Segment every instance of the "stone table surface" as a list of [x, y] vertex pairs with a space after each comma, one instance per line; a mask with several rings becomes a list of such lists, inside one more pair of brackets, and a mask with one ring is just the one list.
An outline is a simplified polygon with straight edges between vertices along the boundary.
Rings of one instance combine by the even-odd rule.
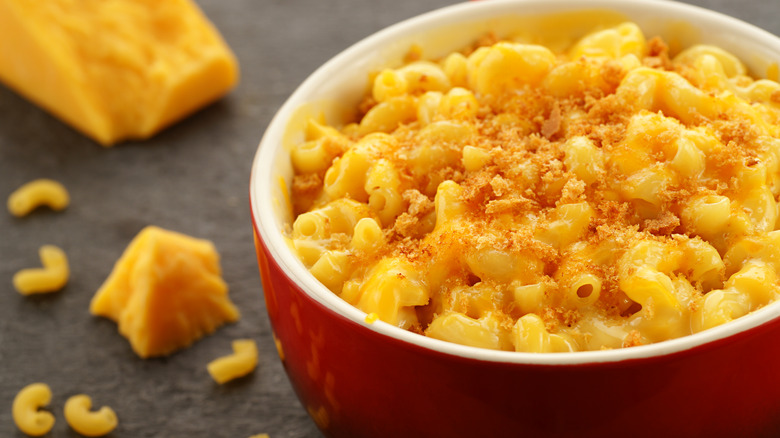
[[[50, 407], [58, 420], [48, 437], [78, 437], [67, 426], [61, 411], [66, 398], [77, 393], [91, 394], [95, 404], [113, 406], [121, 422], [110, 437], [244, 437], [265, 432], [276, 438], [321, 436], [292, 391], [274, 347], [254, 256], [248, 202], [249, 166], [262, 133], [277, 109], [299, 84], [323, 62], [364, 37], [400, 20], [452, 3], [446, 0], [197, 0], [239, 57], [242, 82], [230, 95], [149, 140], [122, 144], [108, 149], [99, 146], [0, 84], [0, 198], [4, 199], [21, 184], [39, 177], [58, 179], [69, 189], [73, 203], [63, 212], [40, 210], [22, 220], [0, 211], [0, 437], [24, 437], [11, 420], [12, 397], [28, 382], [48, 382], [55, 394]], [[213, 241], [218, 249], [230, 295], [242, 312], [241, 320], [168, 357], [144, 360], [138, 358], [110, 320], [89, 316], [88, 303], [130, 240], [149, 223]], [[39, 264], [37, 249], [42, 244], [60, 245], [69, 256], [73, 277], [62, 292], [25, 298], [14, 291], [10, 280], [16, 271]], [[241, 337], [255, 338], [261, 353], [258, 369], [249, 376], [222, 386], [212, 382], [204, 367], [210, 360], [230, 352], [230, 340]], [[696, 4], [743, 19], [780, 35], [777, 0], [692, 0]]]

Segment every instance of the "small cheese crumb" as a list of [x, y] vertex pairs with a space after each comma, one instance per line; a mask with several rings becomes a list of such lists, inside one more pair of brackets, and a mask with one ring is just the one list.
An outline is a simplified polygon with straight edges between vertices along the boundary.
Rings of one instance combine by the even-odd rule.
[[278, 355], [283, 362], [285, 360], [285, 356], [283, 347], [281, 341], [277, 338], [275, 334], [272, 334], [273, 338], [277, 351]]
[[372, 313], [367, 314], [365, 318], [365, 322], [369, 324], [372, 324], [378, 320], [378, 318], [379, 318], [377, 313], [372, 312]]

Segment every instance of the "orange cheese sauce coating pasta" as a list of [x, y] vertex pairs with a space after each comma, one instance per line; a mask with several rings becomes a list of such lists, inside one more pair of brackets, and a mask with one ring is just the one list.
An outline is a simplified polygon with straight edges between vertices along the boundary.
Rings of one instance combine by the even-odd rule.
[[310, 120], [305, 141], [292, 149], [294, 222], [287, 233], [290, 243], [312, 274], [344, 300], [386, 322], [431, 337], [472, 346], [513, 351], [554, 352], [620, 348], [658, 342], [698, 332], [738, 318], [777, 299], [780, 262], [780, 232], [777, 225], [780, 183], [780, 84], [748, 77], [745, 66], [733, 55], [717, 47], [700, 45], [672, 54], [661, 38], [647, 38], [635, 24], [626, 23], [588, 34], [561, 53], [539, 45], [487, 37], [471, 47], [436, 61], [419, 60], [375, 73], [370, 94], [362, 101], [360, 121], [339, 128]]

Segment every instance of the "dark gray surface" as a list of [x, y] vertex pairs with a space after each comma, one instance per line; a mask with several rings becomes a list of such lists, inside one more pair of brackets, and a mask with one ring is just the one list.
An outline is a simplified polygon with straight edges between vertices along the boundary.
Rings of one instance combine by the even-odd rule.
[[[63, 420], [62, 407], [67, 397], [80, 392], [91, 394], [96, 405], [112, 405], [121, 420], [112, 437], [244, 437], [266, 431], [272, 438], [320, 436], [293, 393], [277, 357], [265, 311], [253, 250], [247, 196], [249, 165], [263, 131], [276, 110], [299, 83], [321, 63], [363, 37], [399, 20], [451, 3], [445, 0], [286, 0], [198, 0], [240, 58], [242, 81], [232, 95], [146, 142], [125, 144], [105, 150], [0, 85], [0, 198], [3, 202], [17, 186], [34, 178], [45, 177], [61, 180], [71, 192], [72, 205], [62, 213], [40, 211], [20, 220], [0, 210], [0, 437], [24, 437], [11, 422], [11, 402], [18, 389], [34, 381], [48, 382], [55, 395], [50, 407], [58, 418], [50, 437], [76, 437]], [[232, 298], [242, 312], [242, 319], [180, 352], [163, 359], [142, 360], [136, 357], [111, 321], [89, 316], [88, 303], [129, 241], [147, 223], [213, 240], [221, 254], [224, 273]], [[72, 277], [67, 287], [59, 293], [38, 297], [21, 297], [10, 284], [16, 270], [38, 265], [37, 247], [48, 243], [61, 246], [70, 258]], [[262, 358], [255, 374], [223, 386], [213, 383], [205, 370], [206, 362], [229, 352], [232, 338], [251, 337], [258, 341]], [[699, 0], [690, 2], [721, 11], [780, 34], [777, 1]]]

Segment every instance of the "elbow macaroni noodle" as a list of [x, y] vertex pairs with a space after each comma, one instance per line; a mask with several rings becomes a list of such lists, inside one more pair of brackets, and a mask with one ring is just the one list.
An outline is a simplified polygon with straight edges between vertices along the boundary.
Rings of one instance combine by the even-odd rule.
[[16, 273], [13, 278], [13, 283], [18, 292], [24, 295], [53, 292], [62, 289], [66, 284], [69, 278], [70, 272], [67, 257], [61, 249], [52, 245], [45, 245], [38, 249], [43, 268], [32, 268], [24, 269]]
[[55, 418], [50, 412], [39, 410], [49, 404], [52, 397], [52, 393], [48, 385], [41, 383], [34, 383], [25, 387], [19, 391], [13, 401], [12, 414], [14, 421], [19, 429], [24, 433], [30, 436], [41, 436], [47, 434], [52, 428], [55, 422]]
[[96, 411], [91, 411], [92, 401], [90, 397], [83, 394], [70, 396], [66, 402], [64, 408], [64, 412], [65, 418], [70, 427], [81, 435], [89, 437], [96, 437], [106, 435], [115, 429], [118, 424], [118, 420], [116, 414], [110, 407], [104, 406]]
[[[47, 434], [52, 430], [55, 419], [51, 412], [39, 410], [51, 403], [52, 393], [48, 385], [41, 383], [32, 383], [19, 391], [13, 401], [12, 414], [15, 423], [22, 432], [30, 436], [42, 436]], [[71, 396], [66, 402], [64, 408], [64, 417], [71, 428], [82, 436], [95, 437], [106, 435], [113, 431], [118, 423], [116, 415], [110, 407], [105, 406], [97, 411], [90, 411], [92, 402], [89, 396], [82, 394]]]
[[208, 372], [217, 383], [221, 384], [250, 373], [256, 368], [258, 360], [258, 350], [254, 340], [248, 339], [239, 339], [232, 342], [233, 354], [216, 359], [209, 363], [207, 367]]
[[69, 203], [69, 193], [61, 183], [48, 179], [37, 179], [21, 186], [9, 196], [7, 204], [9, 211], [15, 216], [20, 217], [25, 216], [38, 207], [45, 204], [54, 210], [59, 211], [67, 207]]
[[311, 273], [339, 296], [373, 318], [435, 338], [477, 347], [530, 352], [560, 352], [630, 347], [684, 336], [731, 321], [778, 299], [780, 259], [780, 84], [750, 77], [737, 57], [719, 48], [700, 44], [673, 55], [660, 38], [646, 39], [637, 25], [629, 23], [587, 34], [561, 53], [543, 46], [507, 40], [451, 54], [438, 61], [419, 61], [377, 73], [359, 121], [339, 128], [312, 121], [306, 129], [306, 141], [292, 149], [294, 221], [287, 238]]

